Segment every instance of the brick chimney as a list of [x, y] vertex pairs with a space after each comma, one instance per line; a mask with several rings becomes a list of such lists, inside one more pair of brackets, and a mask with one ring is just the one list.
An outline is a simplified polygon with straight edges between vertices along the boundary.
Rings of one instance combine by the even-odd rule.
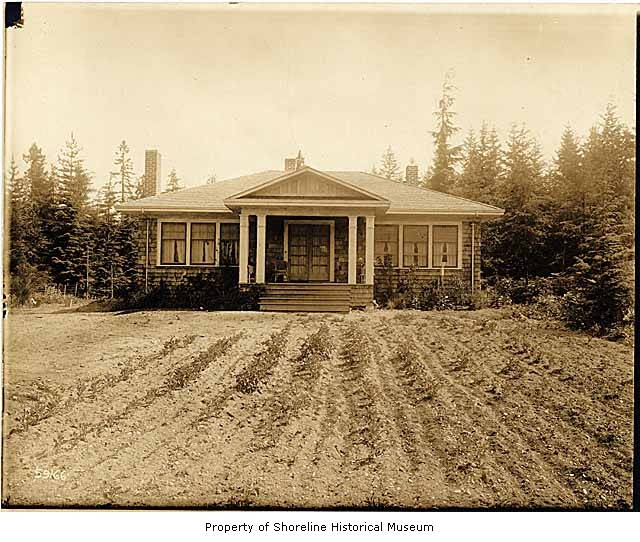
[[413, 185], [417, 185], [419, 181], [419, 168], [417, 164], [415, 164], [413, 158], [410, 161], [409, 165], [406, 166], [405, 179], [405, 183]]
[[156, 150], [145, 150], [145, 168], [142, 197], [155, 196], [161, 192], [161, 154]]
[[300, 150], [296, 158], [285, 158], [285, 172], [296, 171], [304, 167], [304, 159]]

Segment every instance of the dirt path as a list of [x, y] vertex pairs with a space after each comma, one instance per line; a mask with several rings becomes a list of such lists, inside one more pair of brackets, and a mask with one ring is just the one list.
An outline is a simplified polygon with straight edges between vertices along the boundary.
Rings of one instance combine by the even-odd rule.
[[506, 310], [457, 313], [377, 312], [342, 315], [295, 315], [248, 313], [146, 312], [127, 315], [25, 312], [10, 316], [5, 379], [4, 499], [12, 504], [153, 506], [400, 507], [405, 508], [474, 507], [628, 508], [631, 503], [632, 437], [632, 348], [560, 330]]

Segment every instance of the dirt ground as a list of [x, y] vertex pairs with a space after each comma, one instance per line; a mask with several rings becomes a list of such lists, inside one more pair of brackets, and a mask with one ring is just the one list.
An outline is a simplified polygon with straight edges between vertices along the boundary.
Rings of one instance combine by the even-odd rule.
[[199, 507], [398, 507], [407, 508], [478, 507], [627, 508], [631, 507], [633, 347], [562, 330], [551, 324], [523, 317], [514, 309], [452, 312], [374, 311], [343, 315], [164, 311], [123, 314], [69, 312], [57, 307], [10, 312], [8, 316], [4, 373], [3, 501], [9, 505]]

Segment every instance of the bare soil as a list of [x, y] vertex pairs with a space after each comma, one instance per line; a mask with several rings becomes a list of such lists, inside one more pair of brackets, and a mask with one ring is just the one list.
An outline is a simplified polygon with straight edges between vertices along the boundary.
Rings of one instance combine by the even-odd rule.
[[526, 318], [513, 309], [454, 312], [377, 311], [341, 315], [162, 311], [124, 314], [71, 312], [50, 307], [12, 312], [8, 316], [4, 372], [3, 502], [10, 505], [76, 506], [370, 508], [529, 507], [621, 509], [631, 508], [632, 453], [633, 347], [566, 331], [552, 323]]

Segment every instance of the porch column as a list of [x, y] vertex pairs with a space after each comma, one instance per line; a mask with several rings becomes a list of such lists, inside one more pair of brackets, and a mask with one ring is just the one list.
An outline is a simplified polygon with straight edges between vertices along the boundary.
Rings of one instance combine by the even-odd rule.
[[239, 251], [239, 284], [248, 284], [248, 267], [249, 245], [249, 216], [243, 212], [240, 213], [240, 228]]
[[365, 284], [370, 285], [374, 285], [374, 238], [375, 216], [366, 216], [366, 239], [365, 262]]
[[356, 284], [357, 280], [356, 276], [357, 272], [357, 216], [349, 216], [348, 258], [348, 284]]
[[265, 255], [266, 247], [266, 215], [262, 213], [257, 215], [257, 231], [256, 254], [256, 283], [265, 283], [265, 263], [266, 259]]

